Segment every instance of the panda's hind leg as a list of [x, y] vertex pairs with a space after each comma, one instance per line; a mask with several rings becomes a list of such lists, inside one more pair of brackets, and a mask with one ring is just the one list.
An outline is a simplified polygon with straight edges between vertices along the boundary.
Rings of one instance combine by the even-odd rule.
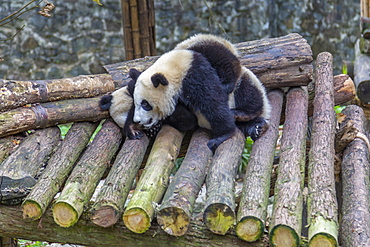
[[243, 132], [245, 136], [249, 136], [251, 137], [253, 141], [255, 141], [266, 132], [269, 126], [268, 122], [262, 117], [257, 117], [250, 121], [244, 122], [236, 122], [237, 127]]

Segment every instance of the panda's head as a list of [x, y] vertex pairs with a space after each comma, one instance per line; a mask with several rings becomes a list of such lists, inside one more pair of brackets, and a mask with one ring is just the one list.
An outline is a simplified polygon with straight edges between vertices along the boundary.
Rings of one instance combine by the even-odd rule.
[[178, 50], [169, 52], [161, 56], [155, 63], [142, 73], [134, 69], [130, 69], [130, 77], [136, 81], [134, 93], [134, 102], [135, 106], [134, 121], [142, 125], [148, 129], [162, 120], [169, 116], [174, 112], [181, 90], [183, 79], [190, 67], [193, 59], [193, 55], [191, 51], [185, 50]]

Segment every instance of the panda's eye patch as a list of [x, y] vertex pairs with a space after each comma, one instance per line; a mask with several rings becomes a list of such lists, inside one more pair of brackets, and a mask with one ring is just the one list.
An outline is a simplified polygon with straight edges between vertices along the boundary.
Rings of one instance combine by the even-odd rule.
[[149, 111], [153, 109], [153, 107], [145, 100], [144, 99], [141, 103], [141, 106], [144, 110]]

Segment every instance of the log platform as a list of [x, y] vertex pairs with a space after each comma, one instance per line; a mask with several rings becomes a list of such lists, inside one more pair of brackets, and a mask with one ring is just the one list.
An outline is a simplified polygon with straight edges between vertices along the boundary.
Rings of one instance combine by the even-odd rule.
[[[335, 116], [333, 106], [351, 100], [354, 96], [354, 82], [346, 76], [332, 76], [331, 54], [321, 53], [315, 76], [313, 73], [311, 49], [300, 35], [291, 34], [280, 38], [238, 44], [244, 65], [249, 65], [269, 89], [268, 97], [272, 105], [272, 114], [268, 131], [254, 143], [245, 174], [239, 174], [243, 179], [239, 191], [235, 191], [237, 171], [245, 141], [241, 133], [237, 131], [233, 137], [220, 145], [213, 156], [206, 144], [211, 137], [208, 131], [200, 129], [184, 134], [165, 124], [154, 139], [127, 140], [113, 121], [107, 118], [108, 114], [97, 109], [97, 95], [90, 95], [86, 110], [76, 108], [66, 103], [77, 100], [83, 103], [84, 95], [77, 99], [59, 98], [54, 101], [27, 102], [23, 106], [12, 109], [12, 104], [5, 104], [0, 114], [0, 215], [0, 247], [14, 246], [14, 238], [94, 246], [227, 246], [263, 247], [272, 246], [289, 247], [305, 245], [312, 246], [370, 246], [369, 222], [369, 146], [363, 113], [358, 107], [349, 106], [338, 119], [341, 135], [335, 135]], [[108, 66], [109, 75], [91, 77], [121, 86], [127, 79], [127, 68], [148, 66], [156, 58], [146, 58]], [[59, 122], [75, 122], [62, 140], [55, 125]], [[176, 173], [175, 162], [180, 155], [185, 157]], [[8, 123], [15, 120], [33, 123], [29, 124]], [[40, 126], [33, 122], [40, 122], [39, 117], [45, 122]], [[11, 88], [7, 87], [7, 94], [12, 95]], [[346, 145], [336, 145], [346, 139]], [[4, 95], [0, 100], [10, 102]], [[38, 82], [47, 88], [47, 82]], [[11, 81], [17, 86], [22, 82]], [[335, 191], [339, 186], [344, 189]], [[312, 114], [313, 121], [308, 121]]]

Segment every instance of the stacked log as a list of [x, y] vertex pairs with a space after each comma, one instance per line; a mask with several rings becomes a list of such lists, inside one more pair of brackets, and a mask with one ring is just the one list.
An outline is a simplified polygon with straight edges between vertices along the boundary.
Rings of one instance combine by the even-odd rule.
[[237, 221], [236, 234], [242, 239], [249, 242], [254, 242], [261, 238], [264, 232], [267, 215], [267, 208], [270, 186], [270, 180], [273, 161], [275, 154], [276, 142], [278, 138], [280, 118], [283, 102], [283, 92], [280, 90], [274, 90], [268, 93], [268, 98], [271, 103], [272, 111], [268, 129], [266, 133], [257, 140], [253, 145], [250, 157], [251, 158], [246, 169], [243, 186], [243, 190], [237, 216]]
[[335, 190], [334, 169], [334, 149], [335, 127], [334, 98], [333, 78], [332, 69], [332, 57], [330, 53], [324, 52], [318, 55], [317, 60], [316, 82], [313, 118], [311, 141], [311, 146], [309, 155], [308, 178], [308, 210], [309, 236], [309, 246], [315, 247], [324, 246], [338, 246], [338, 210]]

